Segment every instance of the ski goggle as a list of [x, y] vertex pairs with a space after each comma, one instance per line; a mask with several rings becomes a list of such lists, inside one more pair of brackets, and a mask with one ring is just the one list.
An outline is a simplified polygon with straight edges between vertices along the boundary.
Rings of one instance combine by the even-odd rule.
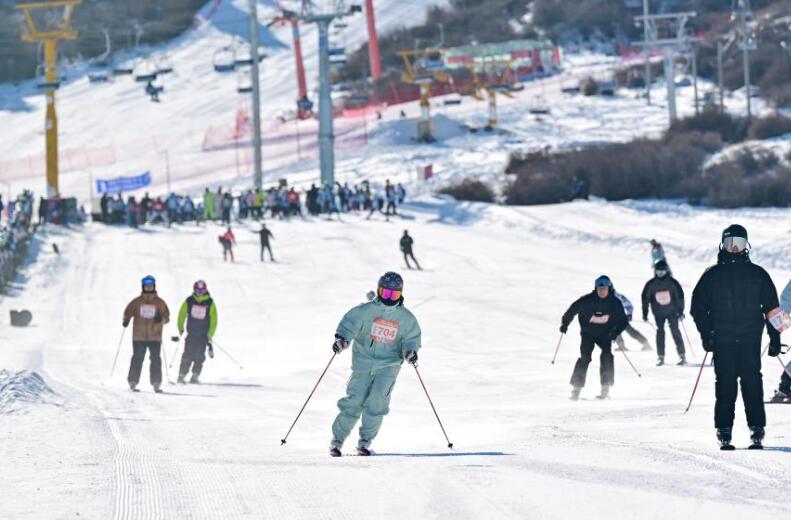
[[207, 287], [204, 281], [199, 281], [194, 284], [193, 290], [194, 288], [194, 293], [197, 294], [201, 295], [206, 293], [207, 291]]
[[730, 251], [735, 248], [740, 252], [748, 248], [748, 242], [746, 238], [740, 237], [726, 237], [722, 242], [723, 247], [728, 251]]
[[397, 290], [384, 288], [380, 287], [378, 290], [378, 294], [381, 299], [393, 301], [397, 301], [401, 298], [402, 292], [401, 290]]
[[668, 274], [668, 271], [663, 269], [656, 269], [655, 272], [656, 276], [661, 277], [662, 277]]

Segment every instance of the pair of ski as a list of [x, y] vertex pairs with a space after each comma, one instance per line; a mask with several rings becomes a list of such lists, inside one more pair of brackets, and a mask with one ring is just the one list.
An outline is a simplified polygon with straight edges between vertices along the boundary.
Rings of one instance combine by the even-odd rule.
[[[371, 456], [374, 454], [370, 449], [358, 447], [357, 450], [357, 456]], [[339, 448], [330, 448], [330, 457], [339, 457], [343, 456]]]
[[[759, 442], [755, 442], [746, 449], [753, 450], [762, 450], [765, 448], [760, 440]], [[736, 447], [729, 443], [720, 445], [720, 451], [735, 451]]]

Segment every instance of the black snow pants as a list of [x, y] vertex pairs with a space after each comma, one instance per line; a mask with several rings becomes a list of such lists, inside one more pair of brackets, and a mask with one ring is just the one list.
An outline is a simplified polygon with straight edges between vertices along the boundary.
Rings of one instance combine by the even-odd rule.
[[740, 379], [742, 396], [748, 426], [757, 426], [764, 427], [766, 423], [761, 368], [761, 345], [759, 340], [755, 342], [715, 342], [714, 363], [716, 379], [715, 428], [729, 428], [733, 426], [735, 411], [735, 404], [737, 397], [737, 379]]
[[272, 253], [272, 250], [269, 243], [267, 242], [265, 243], [261, 243], [260, 250], [260, 259], [263, 263], [264, 259], [264, 256], [265, 250], [268, 250], [271, 262], [272, 261], [274, 261]]
[[185, 341], [185, 348], [181, 360], [179, 372], [179, 376], [186, 376], [189, 372], [191, 367], [193, 376], [199, 376], [206, 358], [206, 347], [208, 343], [208, 337], [187, 334]]
[[601, 384], [610, 386], [614, 384], [614, 361], [612, 351], [612, 345], [608, 338], [595, 338], [591, 336], [583, 335], [581, 340], [580, 351], [580, 356], [575, 365], [570, 384], [575, 387], [585, 387], [588, 366], [592, 359], [592, 354], [596, 344], [600, 347], [602, 351], [600, 358], [600, 376]]
[[[631, 337], [640, 343], [644, 348], [646, 347], [650, 348], [648, 341], [644, 336], [629, 323], [624, 331]], [[623, 333], [616, 338], [616, 341], [619, 348], [623, 349], [625, 345], [624, 344]]]
[[674, 315], [668, 316], [660, 316], [654, 315], [657, 328], [656, 340], [658, 357], [664, 357], [665, 353], [665, 332], [664, 328], [666, 320], [668, 324], [679, 355], [685, 354], [685, 348], [682, 336], [679, 327], [679, 322], [678, 317]]
[[413, 253], [412, 249], [408, 248], [403, 250], [404, 259], [406, 264], [409, 269], [412, 269], [412, 266], [410, 265], [409, 258], [411, 258], [414, 262], [418, 270], [420, 270], [421, 269], [419, 264]]
[[128, 383], [139, 384], [143, 363], [145, 358], [146, 350], [149, 350], [150, 366], [150, 383], [153, 385], [161, 384], [162, 380], [162, 373], [160, 352], [162, 343], [157, 342], [133, 341], [133, 354], [128, 375]]

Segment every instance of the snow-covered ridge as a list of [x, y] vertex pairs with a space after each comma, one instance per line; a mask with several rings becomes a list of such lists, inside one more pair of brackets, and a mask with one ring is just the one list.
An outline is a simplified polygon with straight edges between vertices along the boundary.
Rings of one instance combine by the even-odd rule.
[[0, 368], [0, 416], [21, 412], [25, 410], [26, 405], [33, 403], [54, 403], [55, 393], [38, 372], [24, 370], [13, 372]]

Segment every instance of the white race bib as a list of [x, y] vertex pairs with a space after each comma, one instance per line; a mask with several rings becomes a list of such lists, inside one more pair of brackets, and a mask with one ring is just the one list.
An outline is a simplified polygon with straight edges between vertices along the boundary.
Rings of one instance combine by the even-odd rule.
[[370, 336], [375, 342], [385, 344], [393, 344], [397, 335], [399, 327], [399, 323], [394, 321], [385, 320], [380, 318], [377, 318], [373, 320]]
[[669, 290], [664, 290], [662, 291], [658, 291], [655, 295], [655, 299], [659, 305], [665, 306], [666, 305], [670, 305], [672, 300], [671, 294]]
[[791, 317], [779, 307], [772, 310], [767, 313], [767, 319], [777, 331], [781, 333], [787, 329], [791, 328]]
[[191, 309], [191, 313], [190, 314], [193, 319], [202, 320], [206, 319], [207, 310], [208, 306], [197, 305], [193, 305]]
[[140, 316], [145, 319], [153, 319], [156, 314], [156, 305], [144, 304], [140, 306], [139, 313]]
[[591, 316], [590, 320], [590, 323], [597, 324], [604, 324], [608, 323], [609, 319], [609, 315], [604, 314], [606, 315], [595, 315]]

